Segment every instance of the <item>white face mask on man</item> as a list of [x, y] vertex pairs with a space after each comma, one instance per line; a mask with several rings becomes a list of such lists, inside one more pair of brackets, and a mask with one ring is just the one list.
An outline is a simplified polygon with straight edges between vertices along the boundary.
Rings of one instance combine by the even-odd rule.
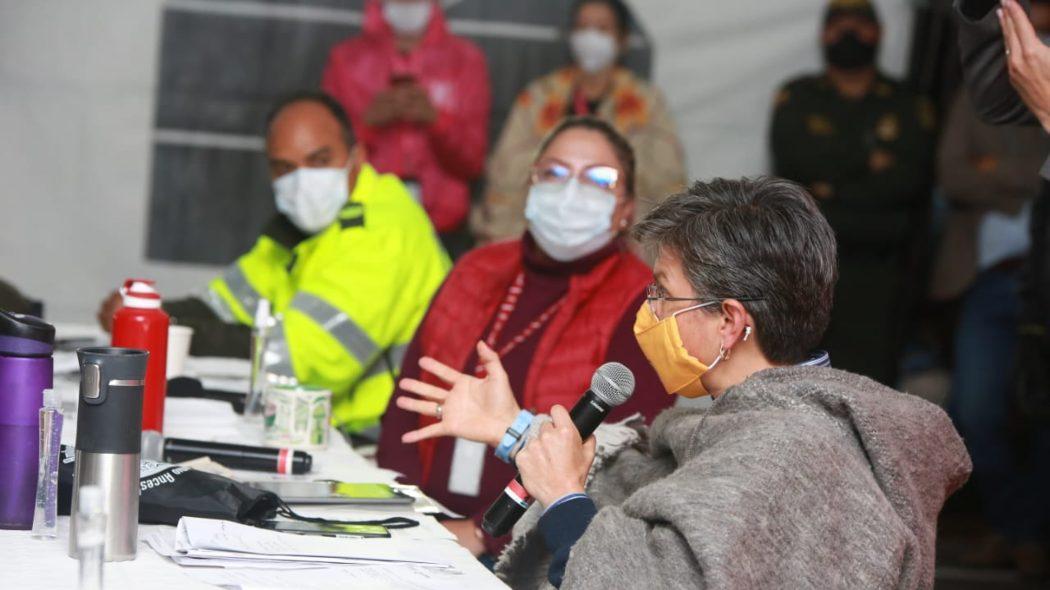
[[421, 33], [426, 27], [431, 17], [431, 0], [416, 0], [409, 2], [403, 2], [387, 0], [382, 4], [383, 16], [386, 21], [396, 33], [404, 35], [415, 35]]
[[581, 184], [575, 177], [565, 183], [534, 183], [528, 193], [525, 214], [531, 234], [541, 248], [554, 260], [565, 262], [582, 258], [599, 250], [614, 239], [611, 217], [616, 207], [616, 195], [588, 184]]
[[572, 33], [570, 37], [570, 48], [575, 61], [584, 72], [591, 73], [596, 73], [610, 66], [615, 60], [617, 56], [617, 41], [611, 34], [595, 29], [581, 29]]
[[294, 225], [306, 234], [316, 234], [336, 220], [339, 212], [349, 199], [349, 166], [342, 168], [317, 168], [301, 167], [276, 179], [273, 183], [277, 210], [286, 216]]

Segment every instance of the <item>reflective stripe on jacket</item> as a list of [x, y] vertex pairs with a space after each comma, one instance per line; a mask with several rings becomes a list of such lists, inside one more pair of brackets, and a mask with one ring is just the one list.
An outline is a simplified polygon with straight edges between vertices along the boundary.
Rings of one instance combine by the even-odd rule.
[[388, 403], [404, 352], [450, 264], [425, 213], [394, 175], [380, 175], [367, 164], [360, 170], [352, 196], [334, 223], [290, 250], [264, 234], [253, 248], [211, 283], [208, 303], [221, 318], [251, 325], [259, 299], [268, 299], [280, 324], [270, 334], [267, 351], [276, 362], [268, 367], [271, 372], [295, 376], [300, 382], [324, 387], [333, 391], [333, 421], [355, 432], [376, 424]]

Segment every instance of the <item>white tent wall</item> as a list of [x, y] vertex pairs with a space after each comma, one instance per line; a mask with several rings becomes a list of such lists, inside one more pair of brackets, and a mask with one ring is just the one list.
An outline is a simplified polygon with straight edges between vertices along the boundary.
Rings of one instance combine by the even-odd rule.
[[[151, 262], [144, 259], [154, 95], [162, 0], [0, 0], [0, 276], [44, 301], [48, 317], [56, 321], [89, 321], [101, 297], [128, 276], [155, 278], [166, 296], [180, 296], [201, 288], [216, 269], [212, 267]], [[765, 140], [774, 89], [786, 78], [819, 68], [817, 33], [823, 0], [634, 0], [631, 4], [656, 46], [655, 79], [672, 105], [686, 149], [691, 176], [699, 178], [761, 173], [769, 168]], [[902, 73], [910, 44], [910, 8], [905, 0], [884, 0], [878, 3], [887, 31], [881, 60], [887, 72]]]
[[0, 0], [0, 217], [0, 275], [31, 296], [44, 299], [47, 318], [57, 321], [91, 321], [101, 298], [128, 277], [138, 276], [156, 279], [165, 295], [179, 295], [204, 285], [214, 269], [148, 262], [144, 258], [156, 60], [161, 0]]

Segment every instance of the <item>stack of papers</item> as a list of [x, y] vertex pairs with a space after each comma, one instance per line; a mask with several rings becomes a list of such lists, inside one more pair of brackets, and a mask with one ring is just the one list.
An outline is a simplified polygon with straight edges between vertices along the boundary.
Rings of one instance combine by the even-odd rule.
[[350, 565], [399, 563], [441, 568], [451, 567], [455, 558], [430, 544], [425, 545], [416, 541], [388, 539], [359, 539], [301, 535], [272, 531], [227, 521], [190, 517], [184, 517], [179, 521], [174, 539], [162, 532], [154, 533], [145, 540], [157, 552], [184, 566], [265, 568], [271, 569], [301, 569], [338, 564]]
[[295, 570], [226, 569], [198, 568], [188, 574], [196, 581], [236, 590], [324, 590], [362, 588], [370, 590], [508, 590], [507, 586], [485, 570], [480, 564], [468, 571], [451, 568], [447, 569], [438, 569], [409, 564], [338, 566], [323, 569]]
[[188, 517], [182, 517], [172, 538], [169, 528], [159, 528], [145, 538], [146, 543], [158, 553], [185, 567], [184, 573], [199, 581], [219, 586], [244, 590], [287, 588], [306, 590], [364, 585], [369, 588], [452, 590], [480, 588], [506, 589], [505, 585], [485, 570], [471, 555], [452, 540], [442, 538], [425, 541], [408, 538], [376, 539], [353, 539], [298, 535], [261, 529], [226, 521]]

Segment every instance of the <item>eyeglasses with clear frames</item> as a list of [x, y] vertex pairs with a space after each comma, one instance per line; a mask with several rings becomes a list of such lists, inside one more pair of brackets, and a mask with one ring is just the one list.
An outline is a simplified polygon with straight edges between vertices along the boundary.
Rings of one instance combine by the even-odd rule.
[[602, 190], [613, 192], [620, 182], [620, 171], [612, 166], [602, 165], [594, 165], [586, 167], [574, 175], [572, 168], [563, 162], [551, 159], [538, 162], [531, 170], [531, 180], [533, 184], [547, 183], [552, 184], [567, 184], [574, 176], [581, 183], [590, 185]]
[[697, 302], [697, 305], [689, 306], [671, 313], [669, 317], [674, 317], [680, 314], [722, 303], [728, 299], [734, 299], [741, 302], [752, 302], [764, 300], [764, 297], [738, 297], [714, 299], [706, 300], [702, 298], [676, 297], [668, 296], [661, 286], [655, 283], [651, 283], [647, 288], [647, 293], [646, 300], [658, 322], [663, 319], [657, 309], [657, 302]]

